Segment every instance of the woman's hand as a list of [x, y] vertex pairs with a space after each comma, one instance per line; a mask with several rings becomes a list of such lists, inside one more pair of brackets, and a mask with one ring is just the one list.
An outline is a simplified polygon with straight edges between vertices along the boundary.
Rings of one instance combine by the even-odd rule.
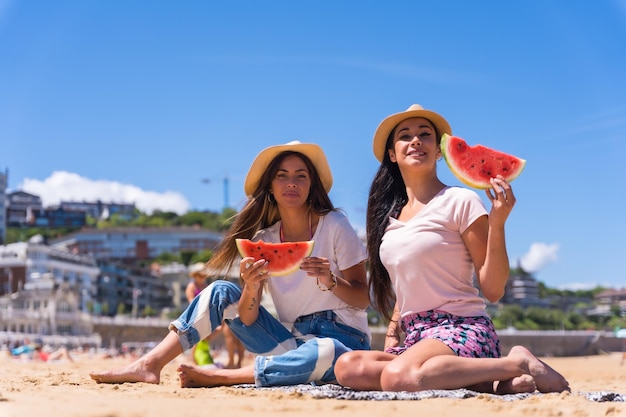
[[256, 261], [251, 257], [244, 257], [240, 263], [240, 277], [244, 285], [244, 291], [251, 291], [256, 295], [269, 275], [266, 267], [268, 262], [262, 259]]
[[307, 273], [308, 276], [315, 277], [317, 278], [319, 283], [325, 285], [326, 287], [330, 287], [335, 283], [331, 274], [330, 263], [327, 258], [315, 257], [305, 257], [300, 267], [300, 269]]
[[399, 310], [397, 303], [394, 307], [393, 313], [389, 322], [386, 334], [384, 345], [384, 350], [390, 348], [399, 346], [400, 342], [402, 329], [400, 325], [400, 320], [401, 314]]
[[253, 257], [244, 257], [240, 263], [240, 277], [243, 284], [243, 290], [239, 302], [238, 311], [242, 323], [249, 326], [257, 320], [261, 303], [261, 297], [263, 289], [263, 285], [265, 281], [269, 276], [267, 269], [267, 261], [263, 260], [254, 261]]
[[400, 330], [396, 322], [396, 326], [389, 326], [387, 330], [384, 345], [384, 350], [389, 348], [396, 347], [400, 345]]
[[489, 217], [491, 225], [503, 226], [512, 210], [516, 202], [516, 200], [510, 185], [500, 174], [495, 178], [491, 178], [490, 180], [492, 187], [486, 190], [487, 195], [492, 204], [492, 206]]

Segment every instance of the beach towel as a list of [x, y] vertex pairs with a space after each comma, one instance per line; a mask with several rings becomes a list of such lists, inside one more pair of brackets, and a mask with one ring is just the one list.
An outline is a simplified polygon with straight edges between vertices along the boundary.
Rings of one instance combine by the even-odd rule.
[[[251, 384], [244, 384], [237, 387], [264, 390], [277, 390], [308, 395], [316, 399], [364, 400], [384, 401], [395, 400], [417, 400], [437, 398], [461, 399], [479, 397], [487, 397], [504, 401], [522, 400], [543, 395], [564, 395], [558, 393], [544, 394], [538, 392], [534, 393], [508, 394], [504, 395], [486, 394], [466, 389], [444, 390], [429, 390], [417, 392], [364, 391], [357, 391], [334, 384], [321, 385], [303, 384], [292, 386], [270, 387], [256, 388]], [[626, 402], [626, 394], [607, 391], [599, 391], [597, 392], [574, 392], [565, 395], [571, 395], [582, 396], [593, 402]]]

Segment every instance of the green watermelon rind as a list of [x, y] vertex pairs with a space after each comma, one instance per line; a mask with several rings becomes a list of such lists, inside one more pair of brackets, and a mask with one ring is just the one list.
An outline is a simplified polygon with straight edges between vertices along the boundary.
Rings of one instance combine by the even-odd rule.
[[[462, 167], [452, 156], [448, 148], [451, 141], [449, 139], [454, 137], [445, 133], [442, 135], [441, 146], [441, 150], [445, 161], [456, 178], [466, 185], [478, 189], [487, 189], [491, 187], [490, 179], [480, 180], [472, 177], [464, 172], [468, 171]], [[526, 160], [514, 156], [509, 154], [486, 147], [482, 145], [477, 145], [473, 146], [467, 145], [469, 149], [474, 151], [479, 150], [483, 150], [502, 155], [514, 160], [517, 162], [517, 169], [511, 172], [507, 175], [503, 175], [506, 181], [510, 183], [520, 175], [525, 168]], [[466, 142], [463, 139], [456, 137], [464, 142]]]
[[305, 246], [306, 250], [303, 251], [301, 256], [300, 256], [287, 267], [280, 270], [273, 269], [272, 260], [268, 258], [268, 271], [270, 276], [283, 276], [291, 274], [298, 270], [304, 258], [310, 256], [314, 247], [314, 240], [306, 241], [293, 242], [271, 243], [262, 241], [262, 240], [254, 242], [247, 239], [235, 239], [236, 245], [240, 255], [244, 258], [247, 257], [252, 257], [257, 260], [255, 256], [247, 251], [245, 245], [250, 244], [257, 246], [262, 245], [268, 250], [278, 249], [282, 252], [286, 249], [295, 245], [300, 246]]

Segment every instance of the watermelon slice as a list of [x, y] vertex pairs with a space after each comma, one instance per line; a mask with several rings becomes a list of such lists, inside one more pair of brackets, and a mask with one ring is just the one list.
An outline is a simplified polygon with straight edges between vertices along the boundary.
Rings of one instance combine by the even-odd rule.
[[271, 276], [281, 276], [291, 274], [297, 270], [305, 257], [309, 256], [312, 252], [314, 245], [314, 240], [307, 241], [274, 243], [268, 243], [261, 240], [254, 242], [248, 239], [236, 239], [236, 244], [239, 252], [242, 257], [253, 257], [255, 260], [264, 259], [268, 262], [268, 271]]
[[486, 189], [491, 187], [490, 180], [500, 174], [509, 183], [520, 175], [526, 164], [526, 160], [480, 145], [470, 146], [462, 139], [458, 137], [449, 135], [444, 133], [441, 142], [441, 148], [444, 158], [454, 175], [462, 182], [471, 187], [479, 189]]

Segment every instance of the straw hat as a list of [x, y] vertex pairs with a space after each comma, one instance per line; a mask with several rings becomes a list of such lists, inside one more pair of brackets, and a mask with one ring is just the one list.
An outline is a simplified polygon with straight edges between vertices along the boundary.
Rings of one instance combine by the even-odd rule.
[[190, 276], [194, 276], [196, 274], [205, 274], [205, 264], [201, 262], [197, 262], [199, 263], [193, 263], [195, 264], [189, 266], [188, 271], [188, 272]]
[[373, 143], [373, 148], [374, 154], [378, 161], [382, 162], [384, 157], [386, 144], [389, 136], [393, 129], [401, 122], [410, 118], [420, 117], [425, 118], [432, 122], [437, 130], [439, 135], [446, 133], [452, 135], [450, 124], [440, 115], [432, 111], [424, 109], [420, 104], [413, 104], [405, 111], [391, 115], [383, 120], [378, 127], [375, 133]]
[[252, 195], [258, 186], [261, 177], [271, 162], [276, 156], [285, 151], [291, 151], [298, 152], [308, 157], [315, 167], [323, 185], [328, 194], [332, 186], [333, 180], [330, 168], [324, 153], [321, 147], [315, 144], [307, 143], [302, 143], [298, 141], [292, 141], [282, 145], [277, 145], [266, 148], [259, 153], [253, 162], [249, 170], [245, 180], [244, 187], [245, 194], [249, 197]]

